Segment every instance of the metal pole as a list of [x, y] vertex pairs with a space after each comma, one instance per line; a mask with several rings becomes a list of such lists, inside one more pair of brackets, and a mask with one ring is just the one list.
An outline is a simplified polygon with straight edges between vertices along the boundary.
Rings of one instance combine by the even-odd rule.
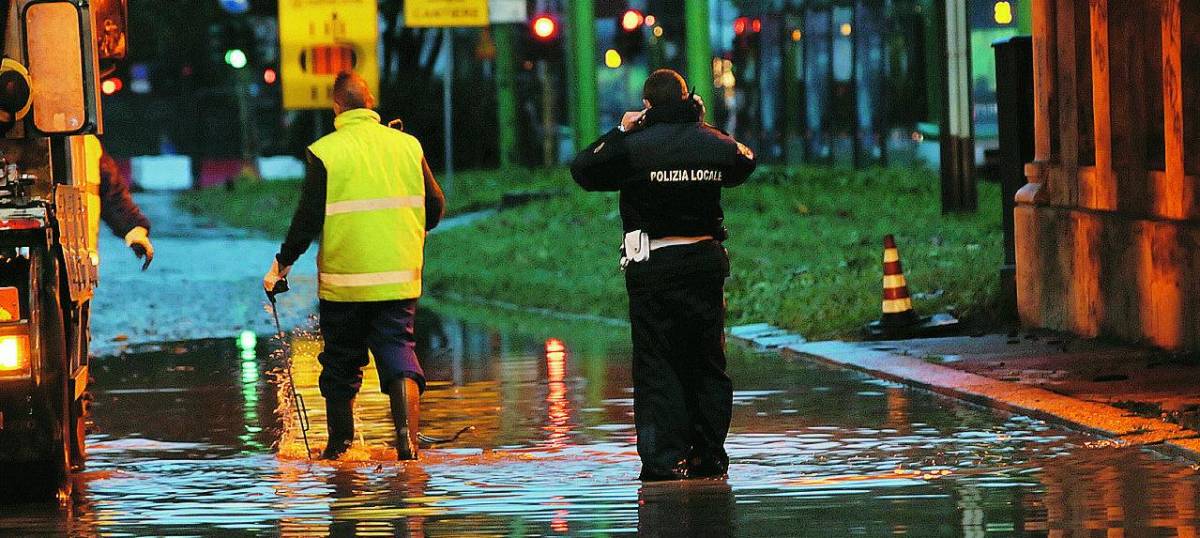
[[441, 185], [446, 195], [450, 195], [453, 189], [454, 177], [453, 152], [453, 85], [455, 61], [453, 32], [453, 28], [444, 28], [443, 57], [446, 70], [443, 79], [443, 104], [444, 138], [445, 171]]
[[706, 104], [706, 122], [714, 122], [713, 84], [712, 63], [713, 57], [709, 24], [709, 0], [691, 0], [684, 2], [687, 79]]
[[493, 27], [496, 47], [496, 57], [495, 61], [498, 109], [499, 151], [500, 166], [506, 168], [514, 165], [517, 160], [517, 101], [515, 89], [515, 40], [516, 24], [498, 24]]
[[852, 168], [856, 170], [861, 168], [862, 136], [859, 96], [860, 76], [859, 63], [860, 59], [859, 55], [860, 37], [861, 33], [858, 18], [858, 0], [850, 2], [850, 30], [851, 48], [850, 52], [851, 64], [850, 85], [851, 91], [850, 95], [851, 111], [851, 142], [852, 154], [851, 158]]
[[557, 123], [554, 114], [554, 101], [553, 89], [550, 79], [546, 60], [538, 60], [537, 65], [537, 73], [541, 87], [542, 99], [542, 108], [541, 113], [542, 119], [543, 145], [542, 150], [544, 167], [552, 167], [555, 163], [555, 149], [557, 137], [556, 129]]
[[576, 150], [580, 150], [599, 137], [597, 65], [594, 0], [572, 0], [568, 2], [570, 18], [568, 30], [571, 38], [570, 85], [572, 91], [575, 127], [574, 135]]

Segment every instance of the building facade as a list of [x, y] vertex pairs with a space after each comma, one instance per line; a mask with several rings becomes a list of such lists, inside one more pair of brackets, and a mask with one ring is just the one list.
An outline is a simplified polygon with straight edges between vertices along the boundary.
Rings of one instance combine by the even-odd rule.
[[1087, 336], [1110, 336], [1172, 349], [1200, 349], [1200, 205], [1196, 182], [1200, 171], [1200, 2], [1189, 0], [1034, 0], [1032, 7], [1035, 96], [1035, 161], [1026, 167], [1028, 183], [1018, 194], [1015, 215], [1019, 314], [1026, 325], [1064, 330]]

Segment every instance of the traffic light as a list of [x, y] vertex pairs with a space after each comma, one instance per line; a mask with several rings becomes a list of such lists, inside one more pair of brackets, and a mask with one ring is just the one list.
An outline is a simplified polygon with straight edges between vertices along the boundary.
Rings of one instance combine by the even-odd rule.
[[226, 51], [224, 55], [224, 62], [235, 69], [239, 69], [243, 68], [247, 65], [248, 61], [246, 53], [242, 49], [234, 48]]
[[111, 77], [104, 79], [101, 83], [101, 91], [106, 96], [110, 96], [122, 91], [124, 84], [120, 77]]
[[737, 51], [742, 51], [754, 49], [758, 48], [762, 27], [762, 23], [761, 19], [742, 16], [734, 20], [734, 37], [733, 48]]
[[624, 12], [619, 21], [620, 31], [616, 34], [614, 51], [616, 55], [612, 62], [606, 53], [606, 64], [610, 67], [617, 67], [624, 63], [630, 63], [643, 54], [646, 48], [644, 29], [645, 16], [639, 11], [635, 9], [629, 9]]
[[561, 39], [562, 29], [558, 18], [555, 14], [547, 13], [540, 13], [529, 21], [529, 31], [524, 38], [524, 48], [530, 60], [554, 60], [561, 59], [563, 54]]
[[533, 37], [539, 41], [548, 42], [557, 40], [560, 34], [560, 26], [556, 17], [550, 14], [540, 14], [531, 21], [530, 26]]

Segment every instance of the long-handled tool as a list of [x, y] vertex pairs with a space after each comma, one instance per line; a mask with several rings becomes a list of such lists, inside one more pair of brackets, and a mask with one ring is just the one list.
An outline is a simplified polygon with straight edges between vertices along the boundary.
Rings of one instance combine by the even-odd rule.
[[[311, 460], [312, 454], [307, 435], [309, 424], [306, 405], [302, 396], [297, 392], [292, 371], [290, 355], [286, 361], [286, 370], [293, 403], [296, 410], [300, 428], [306, 450], [307, 457]], [[286, 292], [290, 289], [286, 278], [282, 278], [276, 282], [272, 290], [266, 291], [267, 298], [271, 304], [271, 308], [278, 336], [281, 342], [284, 342], [284, 335], [279, 318], [276, 296]]]

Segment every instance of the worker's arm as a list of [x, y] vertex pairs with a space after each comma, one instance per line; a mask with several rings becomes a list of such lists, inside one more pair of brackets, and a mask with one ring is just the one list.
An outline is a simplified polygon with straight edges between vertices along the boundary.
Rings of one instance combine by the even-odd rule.
[[305, 252], [320, 233], [324, 224], [327, 184], [327, 171], [319, 159], [309, 151], [306, 156], [306, 173], [298, 206], [295, 212], [287, 235], [276, 258], [280, 267], [290, 267]]
[[572, 178], [587, 191], [617, 191], [630, 181], [634, 173], [625, 139], [626, 134], [619, 129], [614, 128], [577, 155], [571, 166]]
[[735, 187], [745, 183], [756, 168], [756, 159], [753, 151], [741, 143], [736, 143], [736, 153], [733, 158], [733, 162], [729, 174], [726, 175], [722, 183], [722, 187]]
[[440, 186], [437, 182], [426, 160], [422, 158], [422, 166], [424, 178], [425, 192], [426, 231], [433, 230], [438, 225], [445, 214], [446, 200], [443, 192]]
[[105, 153], [100, 157], [100, 177], [99, 194], [101, 201], [101, 218], [116, 236], [124, 238], [137, 227], [144, 228], [148, 234], [150, 227], [150, 223], [133, 199], [116, 162], [112, 157]]

